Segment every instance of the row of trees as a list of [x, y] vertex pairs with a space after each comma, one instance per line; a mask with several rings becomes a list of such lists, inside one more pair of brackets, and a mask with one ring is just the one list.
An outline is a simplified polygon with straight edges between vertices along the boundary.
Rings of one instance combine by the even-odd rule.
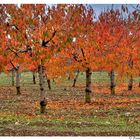
[[122, 5], [121, 10], [115, 9], [108, 9], [102, 12], [96, 20], [94, 17], [94, 9], [89, 5], [76, 5], [74, 4], [58, 5], [49, 6], [44, 4], [38, 5], [33, 4], [29, 5], [20, 4], [20, 7], [16, 5], [0, 5], [0, 70], [6, 72], [10, 70], [16, 70], [16, 84], [17, 94], [20, 94], [20, 78], [19, 76], [20, 72], [28, 69], [33, 72], [37, 70], [39, 74], [40, 90], [40, 104], [42, 113], [45, 111], [46, 103], [45, 78], [53, 79], [70, 74], [76, 71], [81, 71], [86, 72], [86, 77], [85, 102], [90, 104], [91, 100], [90, 94], [91, 92], [91, 76], [93, 71], [109, 71], [111, 82], [111, 93], [115, 95], [115, 71], [119, 76], [126, 75], [129, 79], [128, 89], [131, 91], [134, 77], [139, 75], [140, 47], [139, 48], [140, 40], [140, 19], [139, 6], [135, 7], [133, 12], [130, 12], [126, 5]]

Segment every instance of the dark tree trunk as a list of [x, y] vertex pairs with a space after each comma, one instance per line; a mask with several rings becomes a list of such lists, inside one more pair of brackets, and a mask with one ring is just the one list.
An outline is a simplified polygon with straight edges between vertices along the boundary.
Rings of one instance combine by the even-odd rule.
[[78, 78], [80, 71], [78, 70], [74, 79], [72, 87], [75, 87], [76, 82]]
[[115, 85], [116, 87], [115, 80], [115, 71], [113, 70], [111, 70], [110, 75], [110, 85], [111, 95], [115, 95]]
[[[134, 75], [130, 74], [130, 78], [128, 82], [128, 90], [132, 90], [133, 86], [133, 76]], [[129, 65], [130, 69], [133, 69], [133, 60], [132, 55], [130, 56]]]
[[46, 73], [45, 77], [46, 75], [47, 84], [50, 91], [51, 89], [51, 81], [48, 77]]
[[41, 60], [41, 63], [38, 68], [39, 76], [40, 91], [40, 111], [41, 113], [45, 113], [47, 103], [46, 98], [45, 83], [45, 76], [44, 69], [45, 71], [43, 64]]
[[20, 90], [20, 86], [18, 87], [16, 87], [17, 93], [17, 95], [20, 95], [21, 94]]
[[15, 76], [15, 70], [13, 69], [11, 70], [11, 74], [12, 86], [16, 85], [15, 84], [14, 78]]
[[85, 98], [85, 103], [90, 103], [91, 102], [91, 98], [90, 93], [92, 92], [91, 87], [91, 80], [92, 72], [90, 68], [87, 68], [86, 73], [86, 86], [85, 93], [86, 91]]
[[48, 87], [50, 91], [51, 89], [51, 80], [49, 79], [47, 79]]
[[36, 79], [35, 72], [32, 72], [33, 76], [33, 84], [36, 84]]
[[19, 70], [20, 66], [18, 65], [16, 68], [16, 85], [17, 95], [20, 95], [21, 94], [20, 89], [20, 75]]
[[128, 90], [132, 90], [133, 86], [133, 76], [131, 75], [129, 80], [128, 83]]
[[140, 86], [140, 73], [139, 75], [139, 88]]

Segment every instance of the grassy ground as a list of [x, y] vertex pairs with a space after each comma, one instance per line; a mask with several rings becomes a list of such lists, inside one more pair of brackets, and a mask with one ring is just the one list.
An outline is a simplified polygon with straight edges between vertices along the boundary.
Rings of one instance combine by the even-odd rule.
[[80, 75], [76, 87], [72, 89], [72, 80], [63, 79], [52, 82], [52, 89], [50, 92], [47, 88], [47, 99], [48, 97], [47, 112], [42, 116], [39, 111], [39, 93], [38, 78], [36, 85], [32, 84], [32, 77], [31, 73], [27, 72], [21, 75], [21, 89], [22, 95], [18, 96], [16, 94], [15, 87], [11, 87], [11, 79], [10, 75], [0, 74], [0, 136], [40, 136], [42, 135], [49, 136], [101, 136], [113, 135], [114, 136], [131, 136], [140, 135], [140, 90], [137, 81], [140, 79], [136, 79], [133, 91], [127, 91], [127, 85], [118, 79], [117, 80], [118, 84], [116, 90], [116, 95], [112, 97], [109, 93], [109, 78], [107, 73], [100, 72], [94, 73], [92, 79], [93, 83], [92, 104], [84, 104], [84, 93], [85, 75]]

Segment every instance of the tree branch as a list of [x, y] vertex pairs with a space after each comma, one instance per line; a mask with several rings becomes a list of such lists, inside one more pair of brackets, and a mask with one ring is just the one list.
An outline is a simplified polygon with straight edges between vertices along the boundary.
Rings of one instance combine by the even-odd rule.
[[81, 48], [81, 51], [84, 59], [87, 65], [87, 63], [85, 55], [83, 48]]
[[17, 70], [17, 66], [16, 68], [15, 66], [10, 59], [10, 64], [12, 65], [15, 70]]
[[52, 35], [50, 39], [46, 41], [44, 39], [42, 42], [42, 47], [48, 47], [46, 45], [53, 39], [56, 33], [56, 30], [55, 30]]
[[9, 47], [6, 49], [8, 49], [14, 53], [15, 55], [19, 57], [17, 52], [16, 52]]

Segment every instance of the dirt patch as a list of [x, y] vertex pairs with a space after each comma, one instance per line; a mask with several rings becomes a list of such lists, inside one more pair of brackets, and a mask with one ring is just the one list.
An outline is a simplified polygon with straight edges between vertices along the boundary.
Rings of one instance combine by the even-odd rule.
[[140, 135], [140, 132], [136, 131], [133, 132], [129, 131], [119, 132], [121, 131], [117, 132], [82, 132], [78, 133], [80, 132], [66, 131], [68, 132], [63, 131], [59, 132], [61, 131], [57, 132], [59, 131], [54, 131], [38, 130], [15, 130], [7, 128], [7, 129], [0, 131], [0, 136], [134, 136], [138, 135], [136, 136]]

